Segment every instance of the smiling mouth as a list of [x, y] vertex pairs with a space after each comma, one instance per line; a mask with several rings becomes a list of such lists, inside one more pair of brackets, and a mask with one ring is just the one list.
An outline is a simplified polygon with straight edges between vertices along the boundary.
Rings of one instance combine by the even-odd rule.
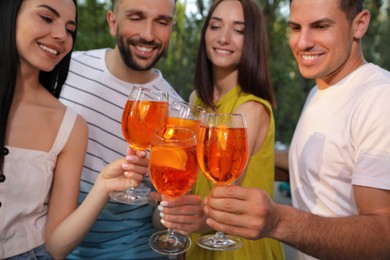
[[46, 51], [54, 55], [58, 55], [59, 53], [59, 52], [53, 49], [41, 44], [39, 44], [39, 47], [45, 51]]

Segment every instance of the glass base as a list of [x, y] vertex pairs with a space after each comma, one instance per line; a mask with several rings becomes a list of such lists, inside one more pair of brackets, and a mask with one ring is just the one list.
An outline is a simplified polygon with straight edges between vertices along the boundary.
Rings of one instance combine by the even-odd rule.
[[160, 231], [155, 233], [150, 237], [149, 242], [150, 247], [155, 251], [161, 254], [168, 255], [177, 255], [182, 253], [186, 251], [190, 248], [191, 244], [191, 239], [187, 236], [179, 233], [173, 230], [169, 231], [165, 230], [166, 231]]
[[126, 191], [114, 191], [110, 193], [110, 198], [115, 201], [127, 204], [136, 205], [143, 205], [148, 203], [148, 198], [144, 196], [138, 195], [136, 192], [128, 190]]
[[220, 251], [230, 251], [238, 249], [242, 247], [242, 242], [239, 238], [232, 236], [226, 235], [222, 232], [217, 232], [216, 234], [212, 235], [206, 235], [202, 236], [197, 239], [197, 244], [201, 247], [209, 250]]

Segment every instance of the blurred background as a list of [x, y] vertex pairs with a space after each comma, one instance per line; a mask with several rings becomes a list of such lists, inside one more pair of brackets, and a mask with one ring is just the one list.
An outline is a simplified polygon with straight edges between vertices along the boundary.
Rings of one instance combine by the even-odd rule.
[[[270, 69], [278, 106], [275, 108], [276, 138], [279, 144], [288, 146], [292, 137], [293, 131], [307, 94], [315, 82], [301, 78], [288, 44], [288, 33], [287, 22], [289, 14], [289, 0], [258, 0], [266, 18], [270, 45]], [[175, 19], [176, 23], [170, 44], [170, 48], [165, 58], [158, 63], [158, 68], [162, 71], [164, 76], [186, 101], [193, 88], [194, 70], [201, 26], [210, 4], [211, 0], [177, 0], [176, 13]], [[114, 40], [109, 33], [106, 17], [107, 10], [111, 8], [111, 0], [78, 0], [79, 10], [79, 26], [76, 44], [76, 50], [84, 50], [114, 46]], [[366, 7], [371, 13], [371, 22], [369, 30], [363, 41], [364, 53], [367, 61], [375, 63], [389, 70], [390, 66], [390, 53], [389, 49], [390, 43], [390, 13], [389, 0], [366, 0]]]

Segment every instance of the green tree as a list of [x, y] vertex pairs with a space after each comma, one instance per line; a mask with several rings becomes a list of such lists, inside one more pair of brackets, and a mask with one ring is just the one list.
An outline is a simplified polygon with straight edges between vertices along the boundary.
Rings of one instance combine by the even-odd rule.
[[162, 70], [164, 76], [184, 99], [188, 100], [189, 95], [193, 89], [194, 73], [196, 58], [196, 51], [198, 46], [199, 38], [200, 24], [195, 15], [187, 16], [185, 12], [186, 8], [186, 2], [182, 3], [178, 2], [176, 6], [175, 25], [171, 38], [170, 45], [167, 56], [158, 63], [158, 67]]
[[389, 45], [390, 41], [390, 21], [389, 17], [390, 11], [389, 0], [372, 0], [370, 1], [366, 1], [366, 8], [370, 9], [371, 19], [370, 26], [363, 40], [363, 51], [367, 61], [372, 62], [381, 66], [385, 68], [390, 69], [390, 53], [386, 51]]
[[298, 70], [296, 62], [288, 45], [288, 32], [287, 21], [288, 17], [286, 13], [289, 1], [283, 0], [264, 0], [259, 2], [265, 16], [269, 35], [270, 56], [269, 56], [271, 76], [277, 102], [277, 106], [274, 111], [275, 123], [276, 139], [286, 143], [290, 142], [296, 124], [308, 90], [313, 83], [302, 78]]
[[109, 28], [106, 20], [106, 16], [107, 10], [109, 10], [111, 6], [110, 2], [105, 1], [93, 0], [85, 0], [83, 1], [78, 1], [78, 29], [75, 50], [84, 50], [107, 47], [111, 47], [115, 44], [114, 40], [109, 32]]

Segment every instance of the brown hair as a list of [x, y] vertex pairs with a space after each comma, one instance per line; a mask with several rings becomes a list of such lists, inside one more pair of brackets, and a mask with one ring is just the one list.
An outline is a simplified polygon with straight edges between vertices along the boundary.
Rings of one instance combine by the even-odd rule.
[[[273, 89], [271, 83], [268, 62], [269, 49], [268, 44], [268, 35], [266, 29], [264, 16], [258, 4], [253, 0], [237, 0], [242, 4], [245, 23], [243, 50], [238, 72], [238, 84], [244, 92], [249, 93], [262, 98], [268, 101], [275, 106], [275, 99]], [[200, 99], [209, 107], [215, 109], [216, 107], [213, 101], [213, 90], [212, 65], [210, 61], [207, 57], [205, 42], [205, 35], [211, 16], [216, 8], [223, 0], [218, 0], [213, 2], [202, 29], [200, 43], [199, 47], [195, 72], [195, 89]]]

